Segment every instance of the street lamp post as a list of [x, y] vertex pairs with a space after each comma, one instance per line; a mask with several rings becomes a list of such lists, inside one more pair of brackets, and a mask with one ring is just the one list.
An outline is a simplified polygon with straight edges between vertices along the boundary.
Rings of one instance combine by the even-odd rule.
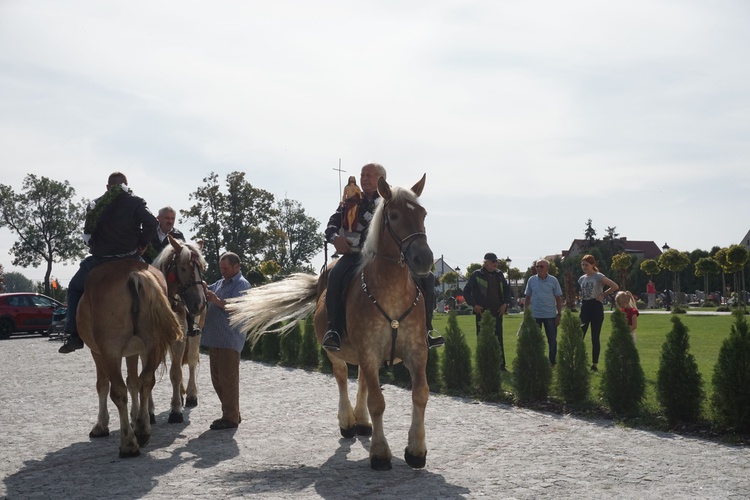
[[457, 292], [458, 292], [460, 280], [460, 267], [458, 266], [455, 267], [456, 277], [457, 275], [456, 284], [456, 288]]
[[515, 290], [513, 285], [511, 281], [510, 272], [510, 266], [512, 261], [510, 257], [508, 255], [505, 260], [507, 267], [507, 273], [508, 283], [511, 287], [511, 291], [514, 298], [515, 296]]
[[[677, 271], [673, 272], [673, 280], [672, 287], [671, 287], [675, 294], [675, 301], [679, 306], [679, 302], [678, 298], [676, 285], [677, 283]], [[669, 245], [665, 242], [665, 243], [662, 247], [663, 252], [666, 252], [671, 249]], [[668, 288], [667, 293], [668, 295], [670, 292]]]

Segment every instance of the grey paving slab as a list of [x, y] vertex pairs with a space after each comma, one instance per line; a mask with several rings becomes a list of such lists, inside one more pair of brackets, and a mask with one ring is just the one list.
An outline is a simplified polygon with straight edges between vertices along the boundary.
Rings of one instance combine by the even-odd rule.
[[210, 384], [207, 356], [201, 357], [199, 407], [187, 410], [184, 424], [167, 424], [170, 385], [166, 371], [155, 388], [157, 420], [150, 443], [138, 458], [118, 459], [118, 423], [114, 417], [109, 438], [88, 439], [97, 411], [93, 360], [87, 350], [64, 356], [56, 353], [59, 343], [37, 338], [14, 338], [0, 342], [0, 498], [18, 499], [101, 498], [213, 498], [239, 497], [295, 499], [488, 498], [747, 498], [750, 491], [750, 449], [662, 433], [617, 428], [608, 421], [588, 421], [500, 405], [478, 403], [434, 394], [428, 403], [426, 421], [428, 452], [426, 469], [412, 471], [403, 460], [411, 411], [410, 392], [386, 385], [386, 434], [394, 454], [392, 471], [376, 472], [369, 468], [367, 439], [343, 440], [336, 424], [337, 393], [332, 376], [242, 361], [241, 372], [243, 421], [237, 431], [208, 431], [209, 423], [219, 416], [219, 403]]

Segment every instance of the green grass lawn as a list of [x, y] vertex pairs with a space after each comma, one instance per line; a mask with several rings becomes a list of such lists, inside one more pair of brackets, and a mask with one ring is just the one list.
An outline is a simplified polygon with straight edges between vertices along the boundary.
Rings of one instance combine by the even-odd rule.
[[[683, 315], [678, 316], [688, 330], [690, 341], [690, 351], [695, 358], [702, 376], [708, 401], [712, 392], [711, 380], [722, 342], [729, 334], [734, 318], [728, 315], [714, 316]], [[637, 347], [647, 383], [645, 405], [644, 409], [648, 412], [659, 413], [659, 406], [657, 402], [655, 388], [661, 350], [663, 344], [672, 327], [671, 314], [655, 314], [643, 313], [638, 317]], [[507, 367], [510, 371], [516, 355], [517, 339], [516, 334], [523, 318], [523, 314], [509, 314], [504, 319], [504, 343]], [[599, 373], [592, 373], [592, 398], [597, 400], [602, 371], [605, 367], [605, 353], [612, 329], [610, 315], [606, 314], [601, 336], [601, 352], [599, 362]], [[476, 348], [476, 332], [474, 316], [457, 316], [459, 326], [463, 332], [472, 351]], [[437, 331], [444, 332], [447, 326], [448, 314], [436, 313], [433, 323]], [[590, 331], [586, 338], [586, 347], [590, 358], [591, 352]], [[558, 344], [563, 331], [558, 328]], [[707, 411], [709, 407], [706, 401], [703, 409]]]

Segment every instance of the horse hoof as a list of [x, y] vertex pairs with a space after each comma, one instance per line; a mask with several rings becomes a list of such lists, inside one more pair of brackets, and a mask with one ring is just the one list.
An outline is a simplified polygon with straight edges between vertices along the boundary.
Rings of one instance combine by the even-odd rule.
[[198, 401], [197, 397], [193, 398], [194, 397], [188, 397], [186, 400], [184, 407], [195, 407], [198, 405]]
[[119, 454], [119, 458], [129, 458], [136, 457], [140, 455], [140, 449], [136, 449], [132, 451], [124, 451], [120, 450]]
[[356, 433], [356, 426], [347, 429], [341, 428], [340, 427], [340, 432], [343, 438], [350, 439], [355, 437]]
[[183, 423], [184, 419], [182, 413], [172, 412], [170, 412], [168, 419], [168, 423], [172, 424], [173, 423]]
[[370, 425], [356, 424], [354, 430], [355, 428], [356, 435], [360, 436], [364, 436], [367, 437], [372, 436], [372, 426]]
[[150, 435], [147, 435], [144, 434], [140, 435], [136, 435], [136, 438], [138, 442], [139, 447], [146, 447], [148, 444], [150, 440]]
[[103, 429], [97, 430], [93, 430], [89, 433], [89, 437], [92, 438], [99, 438], [108, 437], [109, 435], [109, 431], [108, 427]]
[[153, 413], [149, 413], [149, 416], [150, 424], [152, 424], [152, 425], [156, 423], [156, 419], [154, 414]]
[[373, 456], [371, 459], [371, 468], [374, 470], [381, 471], [392, 470], [391, 460], [388, 458], [380, 458]]
[[426, 455], [421, 457], [413, 455], [406, 450], [404, 456], [406, 462], [410, 467], [415, 468], [424, 468], [426, 463]]

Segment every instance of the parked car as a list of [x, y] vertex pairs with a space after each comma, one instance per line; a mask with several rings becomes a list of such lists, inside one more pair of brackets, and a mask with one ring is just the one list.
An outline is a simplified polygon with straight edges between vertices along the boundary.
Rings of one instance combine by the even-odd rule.
[[65, 307], [61, 302], [41, 294], [33, 293], [5, 293], [0, 295], [0, 339], [7, 339], [14, 332], [36, 332], [44, 336], [48, 336], [54, 313]]

